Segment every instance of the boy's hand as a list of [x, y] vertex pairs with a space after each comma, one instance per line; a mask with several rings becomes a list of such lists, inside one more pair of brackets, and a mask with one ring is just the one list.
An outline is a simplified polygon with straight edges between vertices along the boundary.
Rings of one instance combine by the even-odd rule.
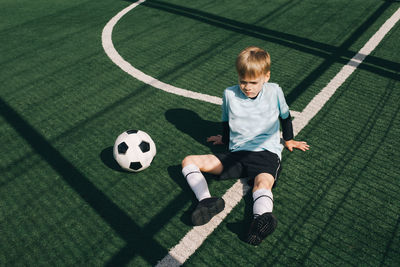
[[288, 150], [292, 152], [293, 150], [293, 148], [295, 148], [299, 149], [303, 151], [309, 150], [310, 147], [309, 146], [306, 142], [291, 140], [287, 140], [289, 141], [285, 141], [285, 145], [288, 149]]
[[215, 136], [211, 136], [207, 138], [207, 142], [213, 142], [213, 145], [220, 145], [225, 144], [222, 141], [222, 135], [219, 135]]

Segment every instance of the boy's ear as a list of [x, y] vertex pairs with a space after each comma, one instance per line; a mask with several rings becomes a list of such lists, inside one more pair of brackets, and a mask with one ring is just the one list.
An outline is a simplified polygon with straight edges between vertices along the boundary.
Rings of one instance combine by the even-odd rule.
[[265, 83], [269, 81], [270, 77], [270, 71], [269, 71], [265, 74], [264, 78], [265, 76]]

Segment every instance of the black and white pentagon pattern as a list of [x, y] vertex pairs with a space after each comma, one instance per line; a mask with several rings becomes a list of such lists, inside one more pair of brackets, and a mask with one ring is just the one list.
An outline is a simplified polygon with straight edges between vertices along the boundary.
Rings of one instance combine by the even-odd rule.
[[119, 144], [118, 147], [118, 153], [121, 154], [125, 154], [129, 147], [128, 146], [125, 142], [123, 142]]
[[139, 145], [139, 147], [143, 153], [145, 153], [149, 151], [150, 151], [150, 144], [148, 142], [144, 141], [142, 141]]
[[138, 169], [142, 168], [142, 164], [139, 162], [131, 162], [129, 168], [133, 170], [140, 170]]
[[129, 134], [134, 134], [138, 132], [138, 130], [130, 129], [132, 130], [127, 130], [126, 133]]

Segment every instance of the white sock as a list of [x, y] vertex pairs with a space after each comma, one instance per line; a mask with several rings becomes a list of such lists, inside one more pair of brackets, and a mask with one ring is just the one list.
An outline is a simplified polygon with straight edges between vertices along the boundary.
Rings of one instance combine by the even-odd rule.
[[211, 197], [208, 187], [207, 182], [205, 178], [197, 166], [193, 164], [189, 164], [181, 170], [183, 175], [186, 179], [193, 192], [195, 193], [197, 199], [200, 201], [203, 199]]
[[273, 208], [273, 195], [271, 191], [272, 190], [264, 189], [259, 189], [254, 192], [253, 193], [253, 213], [254, 217], [256, 217], [263, 214], [267, 212], [272, 212]]

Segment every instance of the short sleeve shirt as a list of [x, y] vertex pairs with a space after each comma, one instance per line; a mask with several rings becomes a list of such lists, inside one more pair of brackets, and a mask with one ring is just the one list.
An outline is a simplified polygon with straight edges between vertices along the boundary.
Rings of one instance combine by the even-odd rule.
[[230, 136], [229, 151], [260, 151], [267, 150], [276, 154], [281, 157], [282, 146], [280, 142], [279, 121], [279, 115], [282, 119], [286, 119], [289, 115], [289, 108], [284, 97], [282, 89], [276, 83], [264, 83], [263, 88], [255, 99], [248, 98], [240, 89], [239, 84], [225, 89], [223, 97], [222, 112], [222, 122], [228, 121], [230, 129]]

